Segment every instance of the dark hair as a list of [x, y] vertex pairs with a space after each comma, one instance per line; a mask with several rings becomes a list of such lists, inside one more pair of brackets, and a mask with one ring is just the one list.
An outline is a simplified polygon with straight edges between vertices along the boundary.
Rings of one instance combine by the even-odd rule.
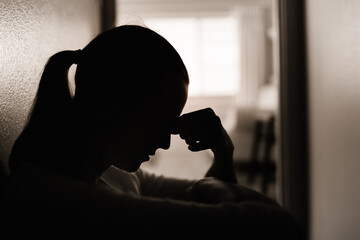
[[[63, 51], [55, 54], [48, 60], [41, 77], [37, 93], [29, 119], [24, 129], [13, 146], [9, 161], [10, 170], [14, 170], [19, 162], [24, 161], [36, 162], [43, 166], [51, 168], [58, 161], [62, 161], [66, 158], [67, 150], [72, 139], [76, 118], [79, 114], [79, 108], [93, 107], [100, 102], [107, 103], [114, 101], [113, 97], [121, 91], [121, 101], [117, 101], [117, 105], [121, 103], [124, 107], [142, 102], [146, 96], [168, 81], [184, 81], [188, 84], [188, 76], [185, 66], [177, 52], [168, 41], [153, 31], [144, 27], [127, 25], [114, 28], [99, 35], [93, 40], [81, 51]], [[75, 78], [76, 89], [74, 98], [71, 97], [68, 84], [68, 70], [73, 63], [78, 63]]]

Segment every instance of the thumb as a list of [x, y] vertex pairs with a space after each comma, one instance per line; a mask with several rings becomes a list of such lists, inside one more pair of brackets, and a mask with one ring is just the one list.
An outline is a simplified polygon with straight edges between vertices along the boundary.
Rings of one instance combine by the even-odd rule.
[[197, 143], [195, 143], [188, 146], [188, 149], [193, 152], [203, 151], [204, 150], [209, 149], [212, 147], [207, 145], [208, 144], [203, 144], [199, 142]]

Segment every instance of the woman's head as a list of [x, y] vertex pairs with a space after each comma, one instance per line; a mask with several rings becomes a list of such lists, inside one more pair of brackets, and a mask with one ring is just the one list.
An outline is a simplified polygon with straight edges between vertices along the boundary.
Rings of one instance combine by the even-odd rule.
[[[50, 153], [56, 154], [55, 149], [63, 151], [68, 145], [64, 143], [64, 138], [69, 137], [76, 141], [75, 145], [82, 145], [78, 149], [88, 151], [88, 155], [95, 156], [105, 161], [105, 165], [113, 164], [126, 170], [134, 171], [158, 148], [169, 148], [170, 133], [166, 127], [169, 123], [180, 115], [187, 98], [188, 75], [185, 67], [180, 57], [171, 44], [158, 34], [151, 30], [140, 26], [121, 26], [102, 33], [90, 42], [84, 49], [78, 52], [61, 52], [53, 56], [46, 65], [40, 83], [32, 114], [27, 125], [13, 150], [13, 158], [24, 157], [25, 153], [19, 155], [20, 151], [25, 149], [33, 153], [37, 151], [34, 155], [47, 148]], [[77, 65], [75, 77], [75, 95], [71, 101], [67, 87], [67, 72], [70, 65], [76, 61]], [[50, 108], [53, 114], [51, 118], [43, 117]], [[44, 144], [55, 146], [54, 148], [35, 147]], [[46, 159], [46, 154], [37, 154], [45, 157], [44, 161], [52, 161], [51, 157]], [[49, 90], [51, 88], [60, 94], [55, 94]], [[57, 129], [56, 134], [48, 129]], [[72, 162], [64, 165], [71, 167]], [[56, 101], [56, 106], [50, 104]], [[56, 109], [66, 109], [60, 112]]]
[[179, 116], [187, 98], [188, 75], [185, 66], [177, 52], [168, 41], [158, 34], [151, 30], [140, 26], [120, 26], [98, 36], [83, 49], [78, 64], [75, 78], [76, 88], [74, 101], [76, 107], [81, 113], [79, 117], [88, 124], [87, 131], [102, 139], [99, 143], [95, 139], [95, 144], [102, 144], [104, 158], [111, 159], [111, 163], [128, 170], [136, 170], [142, 160], [146, 160], [149, 154], [153, 153], [158, 147], [167, 148], [170, 134], [166, 132], [163, 125], [166, 124], [174, 118]]
[[98, 36], [85, 47], [81, 52], [75, 78], [76, 84], [76, 99], [84, 99], [97, 97], [94, 101], [99, 102], [108, 101], [112, 103], [117, 100], [126, 107], [129, 104], [141, 103], [150, 95], [154, 95], [156, 91], [165, 84], [172, 84], [178, 81], [188, 84], [188, 77], [186, 69], [179, 55], [169, 42], [161, 36], [150, 29], [138, 26], [124, 25], [110, 30]]

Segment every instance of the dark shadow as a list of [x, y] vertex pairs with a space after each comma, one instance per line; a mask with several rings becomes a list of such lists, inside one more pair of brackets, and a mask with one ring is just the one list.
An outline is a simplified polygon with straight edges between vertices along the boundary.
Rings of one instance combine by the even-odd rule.
[[[262, 239], [266, 236], [272, 239], [302, 239], [301, 231], [292, 216], [275, 201], [260, 193], [237, 184], [233, 163], [234, 146], [220, 119], [210, 107], [185, 114], [181, 114], [187, 99], [189, 83], [187, 70], [180, 56], [170, 43], [160, 35], [145, 27], [127, 25], [113, 28], [100, 34], [81, 50], [71, 51], [67, 50], [56, 53], [48, 60], [41, 77], [36, 98], [26, 126], [16, 141], [11, 153], [9, 163], [11, 174], [7, 179], [1, 205], [1, 209], [7, 222], [6, 232], [15, 237], [41, 237], [90, 236], [110, 236], [140, 239], [145, 237], [169, 238], [168, 231], [174, 234], [170, 238], [181, 239], [187, 236], [228, 238], [239, 235], [245, 239]], [[189, 151], [196, 152], [209, 149], [213, 152], [213, 162], [202, 180], [194, 180], [167, 178], [148, 173], [140, 168], [142, 163], [149, 160], [156, 150], [169, 148], [171, 134], [177, 135], [187, 143]], [[265, 165], [270, 163], [269, 153], [273, 143], [273, 118], [265, 126], [266, 132]], [[72, 98], [68, 84], [68, 71], [72, 64], [77, 64], [75, 79], [76, 90]], [[264, 178], [269, 178], [268, 173], [264, 171]]]

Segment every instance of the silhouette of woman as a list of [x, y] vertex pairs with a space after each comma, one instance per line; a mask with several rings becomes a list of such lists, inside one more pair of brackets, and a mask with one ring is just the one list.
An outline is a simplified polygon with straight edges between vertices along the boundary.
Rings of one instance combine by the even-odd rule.
[[[173, 239], [196, 236], [201, 237], [213, 237], [240, 236], [245, 239], [257, 239], [263, 236], [271, 236], [280, 239], [298, 239], [298, 228], [290, 214], [269, 198], [237, 184], [232, 164], [233, 145], [216, 114], [210, 108], [180, 115], [187, 99], [189, 79], [186, 68], [179, 55], [169, 42], [152, 30], [143, 27], [128, 25], [114, 28], [99, 35], [82, 50], [59, 52], [52, 56], [46, 65], [41, 78], [32, 111], [26, 126], [14, 145], [9, 163], [12, 172], [4, 188], [1, 208], [7, 219], [7, 230], [14, 236], [28, 237], [33, 236], [39, 237], [74, 236], [115, 236], [134, 239], [145, 237], [169, 238]], [[141, 170], [139, 166], [160, 148], [169, 149], [171, 134], [179, 134], [186, 142], [190, 151], [211, 149], [214, 154], [214, 161], [203, 180], [194, 181], [156, 176]], [[68, 84], [68, 69], [73, 64], [77, 64], [75, 79], [75, 95], [71, 95]]]

